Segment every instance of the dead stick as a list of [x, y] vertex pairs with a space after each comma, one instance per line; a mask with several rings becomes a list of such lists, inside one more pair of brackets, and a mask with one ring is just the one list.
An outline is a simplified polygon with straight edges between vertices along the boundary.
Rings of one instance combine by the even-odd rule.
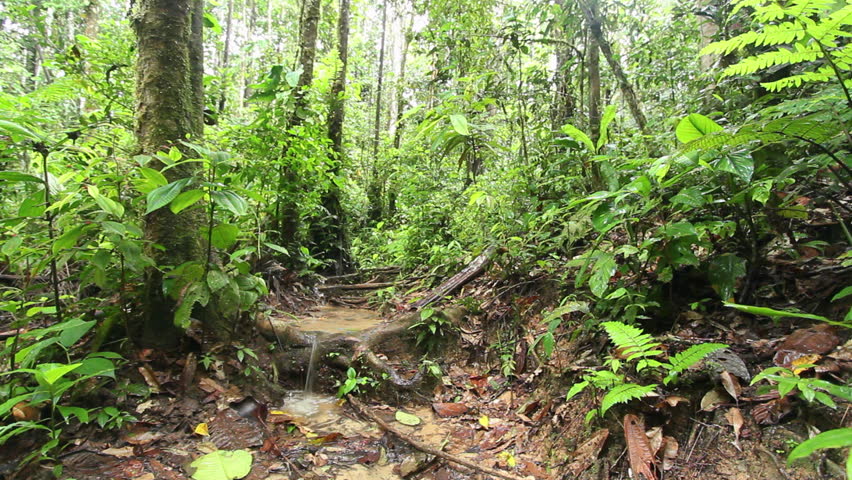
[[465, 459], [455, 456], [432, 447], [412, 438], [403, 432], [390, 425], [384, 420], [369, 410], [359, 401], [351, 395], [347, 395], [347, 399], [356, 409], [361, 414], [376, 423], [382, 428], [410, 445], [416, 449], [426, 453], [489, 475], [509, 480], [523, 480], [522, 478], [507, 472], [480, 465]]

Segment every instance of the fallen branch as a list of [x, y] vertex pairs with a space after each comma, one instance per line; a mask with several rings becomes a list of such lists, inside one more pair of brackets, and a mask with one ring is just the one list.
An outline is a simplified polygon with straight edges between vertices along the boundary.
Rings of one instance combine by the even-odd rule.
[[380, 417], [366, 408], [367, 407], [351, 395], [347, 395], [347, 399], [359, 413], [379, 425], [380, 427], [416, 449], [428, 454], [441, 458], [449, 462], [463, 466], [485, 474], [509, 480], [523, 480], [523, 478], [507, 472], [487, 467], [445, 452], [414, 439], [405, 433], [392, 426]]
[[491, 246], [486, 249], [461, 271], [432, 291], [430, 295], [412, 304], [411, 307], [416, 310], [422, 308], [438, 301], [466, 284], [484, 272], [486, 267], [490, 264], [491, 258], [497, 250], [496, 246]]

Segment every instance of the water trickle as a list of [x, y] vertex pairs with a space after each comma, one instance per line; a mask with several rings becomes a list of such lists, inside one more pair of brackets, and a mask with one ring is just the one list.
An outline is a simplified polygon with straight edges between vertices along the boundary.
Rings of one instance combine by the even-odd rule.
[[318, 335], [313, 335], [312, 340], [311, 353], [309, 359], [309, 363], [307, 369], [306, 381], [304, 390], [309, 393], [313, 392], [313, 389], [317, 372], [317, 367], [319, 352], [318, 343]]

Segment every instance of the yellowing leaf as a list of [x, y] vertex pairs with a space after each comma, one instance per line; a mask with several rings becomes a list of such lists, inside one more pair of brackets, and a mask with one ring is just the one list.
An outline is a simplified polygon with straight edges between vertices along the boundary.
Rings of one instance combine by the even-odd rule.
[[821, 355], [815, 354], [808, 354], [810, 355], [805, 355], [796, 359], [791, 362], [793, 369], [794, 374], [797, 375], [811, 368], [811, 365], [815, 364], [822, 358]]
[[209, 431], [208, 424], [206, 423], [200, 423], [195, 427], [194, 432], [199, 435], [205, 436], [209, 436]]
[[517, 464], [516, 460], [512, 452], [508, 451], [503, 451], [498, 454], [498, 457], [502, 459], [506, 462], [507, 466], [513, 469]]
[[405, 412], [399, 409], [395, 414], [395, 419], [400, 423], [411, 426], [415, 426], [421, 424], [421, 419], [415, 415]]
[[273, 410], [269, 412], [272, 415], [287, 415], [287, 413], [283, 411], [279, 410]]
[[479, 419], [478, 421], [480, 425], [487, 429], [490, 428], [490, 420], [488, 416], [486, 415], [482, 415]]

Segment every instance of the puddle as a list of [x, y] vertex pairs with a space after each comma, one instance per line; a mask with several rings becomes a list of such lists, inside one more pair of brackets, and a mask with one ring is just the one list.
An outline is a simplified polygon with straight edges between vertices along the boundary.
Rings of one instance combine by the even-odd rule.
[[319, 306], [314, 310], [303, 316], [298, 317], [293, 321], [292, 325], [302, 331], [309, 332], [317, 332], [337, 334], [342, 333], [352, 333], [370, 329], [385, 321], [373, 310], [330, 306]]
[[381, 432], [372, 424], [348, 417], [344, 413], [343, 408], [336, 397], [300, 391], [288, 392], [280, 410], [293, 417], [294, 423], [307, 427], [318, 433], [339, 433], [345, 436], [352, 436], [357, 435], [381, 437]]

